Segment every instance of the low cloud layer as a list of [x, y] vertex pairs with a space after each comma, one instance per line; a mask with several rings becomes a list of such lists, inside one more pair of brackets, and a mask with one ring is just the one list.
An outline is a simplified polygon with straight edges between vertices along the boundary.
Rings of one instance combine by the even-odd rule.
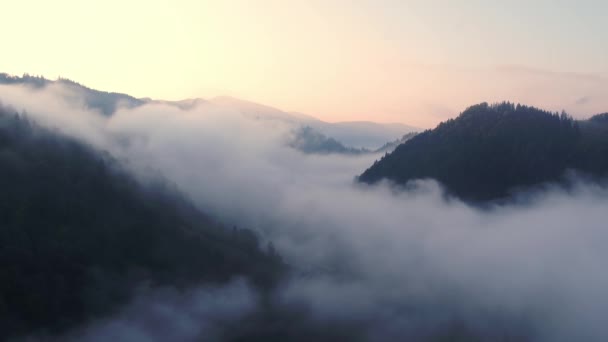
[[122, 342], [183, 341], [214, 341], [220, 338], [223, 331], [229, 323], [240, 319], [248, 315], [255, 309], [256, 301], [256, 296], [247, 284], [241, 280], [236, 280], [230, 284], [219, 287], [204, 287], [191, 291], [181, 292], [171, 288], [151, 288], [143, 286], [138, 290], [138, 294], [133, 301], [113, 316], [105, 319], [100, 319], [84, 327], [75, 330], [61, 337], [43, 336], [31, 336], [24, 341], [70, 341], [103, 342], [107, 341]]
[[[308, 156], [287, 147], [285, 141], [291, 129], [278, 122], [250, 119], [235, 111], [205, 103], [186, 111], [154, 103], [134, 109], [120, 109], [110, 119], [88, 110], [79, 101], [67, 102], [56, 94], [66, 90], [53, 86], [40, 92], [17, 87], [0, 87], [0, 101], [26, 113], [36, 121], [108, 151], [143, 180], [161, 175], [174, 183], [206, 212], [229, 224], [255, 229], [273, 244], [295, 270], [294, 276], [274, 293], [274, 300], [281, 305], [302, 305], [308, 309], [313, 320], [351, 325], [368, 340], [433, 339], [453, 336], [479, 336], [489, 341], [504, 338], [550, 341], [600, 341], [608, 339], [608, 328], [602, 322], [608, 311], [608, 276], [603, 260], [608, 259], [606, 219], [608, 191], [593, 184], [580, 182], [569, 190], [549, 186], [528, 195], [528, 200], [482, 210], [445, 196], [440, 185], [431, 180], [420, 181], [413, 190], [398, 189], [386, 183], [375, 186], [356, 185], [352, 179], [380, 156]], [[258, 305], [245, 284], [231, 285], [224, 289], [202, 289], [200, 297], [213, 299], [210, 305], [198, 300], [197, 294], [143, 295], [121, 313], [77, 332], [92, 342], [109, 337], [123, 341], [136, 334], [143, 341], [157, 341], [169, 338], [188, 340], [192, 326], [175, 322], [200, 320], [202, 326], [209, 326], [208, 309], [227, 319], [237, 320]], [[157, 303], [164, 309], [166, 332], [133, 312], [155, 312]], [[237, 302], [221, 301], [226, 295]]]

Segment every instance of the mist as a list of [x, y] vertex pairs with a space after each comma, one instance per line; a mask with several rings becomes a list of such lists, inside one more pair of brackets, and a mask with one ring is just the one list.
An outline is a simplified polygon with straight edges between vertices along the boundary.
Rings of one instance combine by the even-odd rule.
[[[525, 200], [479, 209], [446, 194], [441, 185], [432, 180], [421, 180], [404, 190], [387, 182], [375, 186], [359, 185], [353, 180], [380, 155], [347, 156], [302, 154], [287, 145], [292, 127], [278, 121], [258, 120], [239, 111], [204, 102], [186, 111], [163, 104], [148, 104], [134, 109], [120, 108], [111, 118], [86, 108], [76, 95], [64, 97], [67, 90], [56, 84], [40, 90], [0, 86], [0, 100], [41, 124], [109, 152], [144, 183], [162, 176], [191, 198], [200, 209], [228, 225], [253, 229], [273, 244], [294, 272], [272, 295], [273, 304], [283, 307], [304, 307], [311, 322], [351, 327], [361, 339], [373, 341], [406, 339], [431, 340], [460, 336], [484, 340], [597, 341], [608, 340], [608, 329], [602, 320], [608, 312], [608, 273], [603, 262], [608, 258], [606, 222], [608, 205], [608, 190], [580, 179], [569, 189], [548, 185], [524, 194]], [[85, 341], [118, 340], [159, 341], [169, 339], [188, 340], [205, 336], [212, 340], [222, 335], [220, 330], [257, 309], [261, 305], [247, 284], [236, 282], [222, 288], [205, 288], [185, 293], [170, 289], [146, 289], [121, 312], [73, 332], [67, 337]], [[168, 332], [153, 323], [157, 318]]]

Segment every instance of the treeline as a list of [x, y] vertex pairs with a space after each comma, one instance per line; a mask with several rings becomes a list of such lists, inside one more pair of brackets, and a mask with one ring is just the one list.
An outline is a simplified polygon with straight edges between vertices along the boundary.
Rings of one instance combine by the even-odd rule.
[[601, 177], [608, 174], [608, 138], [605, 113], [585, 121], [576, 121], [564, 112], [554, 113], [523, 105], [504, 102], [495, 104], [482, 103], [468, 108], [455, 119], [451, 119], [414, 137], [377, 161], [358, 178], [360, 182], [373, 183], [386, 178], [402, 185], [413, 179], [432, 178], [438, 180], [453, 194], [470, 201], [485, 201], [509, 197], [514, 189], [562, 180], [566, 170], [575, 170], [589, 175]]
[[60, 333], [92, 318], [111, 313], [128, 301], [137, 285], [143, 283], [186, 287], [202, 283], [224, 283], [237, 276], [246, 277], [261, 290], [272, 288], [286, 268], [273, 248], [261, 247], [257, 235], [249, 230], [223, 227], [199, 211], [186, 199], [170, 186], [161, 182], [151, 186], [143, 186], [124, 171], [110, 156], [72, 139], [40, 127], [21, 115], [0, 107], [0, 261], [0, 340], [33, 332]]
[[0, 84], [27, 84], [39, 88], [47, 85], [50, 81], [45, 78], [41, 76], [36, 76], [27, 74], [27, 73], [20, 77], [7, 74], [8, 73], [0, 73]]

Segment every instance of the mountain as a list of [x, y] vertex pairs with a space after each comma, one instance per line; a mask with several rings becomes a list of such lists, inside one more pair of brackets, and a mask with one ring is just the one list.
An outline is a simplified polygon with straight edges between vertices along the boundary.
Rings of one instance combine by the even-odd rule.
[[319, 121], [306, 124], [318, 130], [322, 133], [344, 143], [346, 145], [356, 148], [365, 148], [375, 150], [384, 145], [385, 143], [399, 139], [405, 134], [420, 130], [414, 127], [398, 123], [379, 123], [363, 121], [329, 123]]
[[200, 98], [196, 98], [180, 100], [176, 101], [160, 100], [156, 100], [147, 98], [140, 99], [146, 103], [161, 104], [171, 106], [178, 108], [185, 111], [193, 109], [198, 106], [209, 102]]
[[[227, 96], [216, 97], [207, 100], [199, 98], [188, 99], [177, 101], [160, 100], [147, 98], [138, 98], [122, 93], [100, 91], [92, 89], [73, 81], [61, 78], [55, 81], [37, 76], [31, 76], [26, 74], [21, 77], [0, 73], [0, 84], [19, 84], [35, 88], [42, 88], [52, 84], [59, 84], [70, 90], [70, 94], [64, 94], [67, 100], [83, 101], [86, 107], [97, 110], [109, 117], [120, 107], [133, 108], [150, 103], [158, 103], [176, 107], [182, 110], [190, 110], [201, 104], [207, 104], [239, 113], [249, 118], [259, 120], [273, 120], [282, 122], [293, 126], [296, 131], [306, 126], [315, 131], [314, 135], [323, 135], [343, 146], [345, 151], [363, 149], [374, 150], [386, 143], [398, 139], [404, 134], [417, 130], [413, 127], [397, 123], [388, 124], [369, 122], [343, 122], [331, 123], [323, 121], [306, 114], [291, 112], [286, 112], [276, 108], [248, 101]], [[308, 148], [305, 153], [329, 153], [324, 149], [317, 151]], [[340, 153], [341, 148], [333, 149], [331, 153]], [[311, 142], [310, 147], [316, 142]]]
[[595, 177], [604, 177], [608, 174], [608, 121], [605, 114], [595, 116], [587, 120], [575, 121], [565, 113], [557, 114], [526, 106], [503, 103], [491, 105], [483, 103], [468, 108], [457, 117], [440, 124], [434, 129], [418, 134], [375, 163], [358, 177], [359, 182], [374, 183], [382, 179], [388, 179], [398, 184], [405, 184], [411, 180], [429, 178], [435, 179], [442, 183], [450, 193], [473, 202], [508, 198], [515, 190], [548, 182], [561, 182], [569, 169]]
[[324, 154], [341, 154], [356, 155], [373, 152], [364, 148], [357, 148], [347, 147], [337, 140], [328, 137], [309, 126], [303, 126], [294, 130], [294, 136], [288, 144], [291, 147], [305, 153]]
[[203, 283], [225, 283], [238, 276], [246, 278], [261, 288], [270, 287], [283, 272], [284, 266], [271, 247], [267, 251], [261, 247], [255, 234], [249, 230], [223, 227], [200, 211], [170, 185], [162, 182], [147, 185], [141, 184], [120, 167], [108, 154], [72, 139], [40, 127], [25, 117], [0, 108], [0, 250], [0, 340], [37, 332], [53, 334], [65, 331], [89, 320], [112, 313], [128, 302], [138, 285], [145, 283], [154, 286], [168, 285], [185, 288]]
[[397, 123], [379, 123], [364, 121], [341, 122], [331, 123], [323, 121], [306, 114], [291, 112], [285, 112], [275, 108], [243, 100], [230, 97], [223, 96], [212, 99], [208, 102], [228, 108], [235, 109], [252, 118], [264, 120], [277, 120], [294, 125], [295, 128], [308, 127], [309, 131], [326, 136], [338, 142], [343, 145], [348, 149], [376, 150], [385, 143], [399, 139], [405, 134], [418, 130], [417, 128], [403, 124]]
[[24, 85], [36, 88], [42, 88], [52, 84], [60, 84], [73, 93], [64, 95], [67, 97], [75, 97], [84, 101], [85, 105], [89, 108], [98, 110], [103, 114], [107, 116], [111, 115], [121, 106], [132, 108], [143, 105], [149, 101], [146, 99], [139, 99], [129, 95], [120, 93], [101, 91], [89, 88], [76, 82], [66, 79], [59, 79], [56, 81], [49, 80], [43, 77], [35, 76], [31, 76], [26, 74], [21, 77], [11, 76], [5, 73], [0, 73], [0, 84], [9, 84], [13, 85], [17, 84]]

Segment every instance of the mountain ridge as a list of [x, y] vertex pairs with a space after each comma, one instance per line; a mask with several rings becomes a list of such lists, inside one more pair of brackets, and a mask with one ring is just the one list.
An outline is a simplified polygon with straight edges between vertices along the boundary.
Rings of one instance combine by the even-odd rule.
[[[53, 81], [40, 76], [32, 76], [25, 74], [20, 77], [0, 72], [0, 84], [22, 84], [38, 88], [42, 88], [52, 84], [63, 84], [81, 96], [86, 106], [92, 109], [100, 111], [104, 116], [110, 116], [121, 107], [134, 108], [148, 104], [162, 104], [176, 107], [182, 110], [190, 110], [201, 104], [212, 104], [232, 110], [253, 119], [265, 119], [282, 121], [294, 126], [303, 127], [309, 126], [321, 134], [342, 144], [346, 150], [364, 149], [375, 150], [386, 143], [399, 139], [402, 135], [419, 129], [404, 124], [396, 123], [377, 123], [369, 121], [326, 122], [308, 114], [284, 111], [274, 107], [250, 101], [229, 96], [217, 96], [209, 99], [201, 98], [192, 98], [174, 101], [148, 98], [137, 98], [124, 93], [110, 92], [92, 89], [72, 80], [61, 78]], [[323, 154], [327, 151], [318, 151]]]
[[504, 102], [490, 105], [483, 103], [469, 107], [456, 118], [441, 123], [435, 128], [421, 133], [399, 146], [391, 153], [378, 160], [357, 178], [360, 182], [372, 184], [384, 179], [403, 185], [413, 180], [428, 178], [435, 179], [445, 186], [449, 193], [473, 202], [481, 202], [510, 197], [515, 190], [551, 182], [562, 182], [564, 174], [569, 170], [573, 170], [602, 178], [608, 175], [608, 135], [597, 133], [608, 128], [603, 125], [603, 115], [589, 120], [574, 120], [564, 112], [554, 113], [518, 104]]

